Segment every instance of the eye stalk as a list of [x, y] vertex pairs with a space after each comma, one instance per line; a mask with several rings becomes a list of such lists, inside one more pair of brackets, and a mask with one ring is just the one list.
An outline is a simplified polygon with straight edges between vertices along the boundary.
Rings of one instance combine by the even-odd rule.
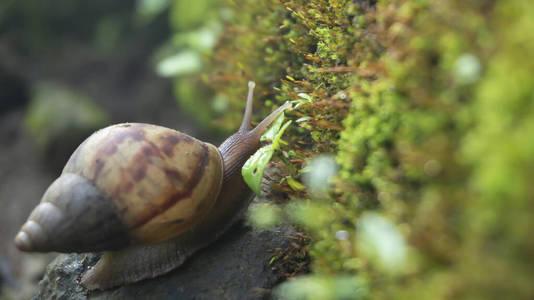
[[252, 116], [253, 98], [253, 92], [256, 84], [253, 81], [249, 81], [248, 86], [249, 87], [246, 106], [241, 125], [238, 131], [227, 139], [218, 147], [224, 161], [225, 171], [224, 176], [225, 180], [231, 177], [236, 176], [241, 174], [240, 170], [246, 161], [253, 153], [259, 149], [260, 145], [260, 138], [269, 127], [283, 111], [292, 107], [292, 104], [288, 101], [271, 113], [254, 128], [250, 124]]
[[252, 114], [253, 92], [256, 85], [254, 81], [249, 81], [248, 84], [248, 94], [247, 99], [246, 106], [243, 118], [242, 123], [239, 130], [241, 132], [246, 132], [251, 130], [252, 128], [250, 124], [252, 115]]

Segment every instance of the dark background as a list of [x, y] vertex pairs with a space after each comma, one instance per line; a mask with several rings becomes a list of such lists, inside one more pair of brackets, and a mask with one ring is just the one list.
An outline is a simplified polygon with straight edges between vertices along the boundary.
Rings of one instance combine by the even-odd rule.
[[0, 3], [0, 299], [28, 298], [34, 295], [37, 284], [44, 272], [45, 266], [56, 254], [40, 255], [20, 253], [14, 246], [12, 241], [16, 233], [49, 184], [60, 174], [62, 167], [74, 149], [91, 132], [65, 132], [55, 138], [43, 149], [38, 147], [25, 125], [29, 104], [36, 96], [35, 87], [41, 82], [53, 82], [85, 96], [107, 113], [109, 124], [124, 122], [144, 122], [170, 127], [207, 141], [218, 143], [220, 139], [209, 132], [200, 130], [193, 117], [182, 114], [174, 97], [171, 80], [159, 77], [154, 71], [153, 54], [170, 36], [167, 14], [163, 12], [149, 20], [140, 20], [135, 1], [61, 1], [57, 0], [37, 1], [2, 1]]

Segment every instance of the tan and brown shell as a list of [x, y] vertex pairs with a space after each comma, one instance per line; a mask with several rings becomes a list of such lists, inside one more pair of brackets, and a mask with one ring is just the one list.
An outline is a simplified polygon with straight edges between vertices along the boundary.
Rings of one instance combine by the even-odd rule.
[[121, 219], [126, 225], [135, 243], [155, 243], [172, 238], [184, 232], [201, 219], [213, 207], [221, 187], [223, 171], [222, 159], [216, 147], [174, 130], [156, 125], [133, 123], [126, 123], [108, 127], [95, 133], [89, 138], [75, 151], [62, 172], [78, 174], [93, 182], [96, 187], [113, 202]]
[[195, 226], [212, 209], [221, 188], [223, 172], [223, 161], [216, 146], [200, 141], [178, 131], [155, 125], [135, 123], [125, 123], [111, 126], [98, 131], [85, 140], [72, 155], [59, 178], [51, 185], [17, 236], [18, 247], [25, 250], [38, 251], [79, 252], [118, 249], [131, 244], [153, 244], [176, 237]]

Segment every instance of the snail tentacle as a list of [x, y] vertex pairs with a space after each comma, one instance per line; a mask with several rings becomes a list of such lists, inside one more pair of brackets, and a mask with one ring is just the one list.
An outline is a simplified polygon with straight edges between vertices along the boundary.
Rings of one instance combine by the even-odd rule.
[[249, 81], [248, 86], [249, 87], [247, 99], [246, 106], [244, 114], [242, 121], [242, 123], [239, 129], [240, 132], [247, 132], [251, 130], [251, 126], [250, 124], [252, 116], [253, 93], [255, 86], [255, 82], [251, 81]]
[[271, 113], [258, 124], [254, 129], [250, 131], [250, 135], [251, 135], [253, 139], [259, 139], [268, 128], [278, 117], [281, 113], [287, 109], [290, 109], [293, 105], [288, 101]]

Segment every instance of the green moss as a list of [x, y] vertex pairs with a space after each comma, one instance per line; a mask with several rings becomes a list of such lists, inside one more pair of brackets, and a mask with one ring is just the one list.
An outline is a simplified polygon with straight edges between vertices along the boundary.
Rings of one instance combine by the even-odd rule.
[[[532, 118], [532, 65], [519, 63], [534, 47], [521, 36], [529, 29], [522, 20], [532, 18], [530, 10], [513, 9], [527, 4], [503, 2], [491, 5], [480, 2], [442, 1], [438, 3], [384, 1], [378, 8], [377, 16], [386, 16], [381, 22], [385, 51], [378, 63], [385, 72], [376, 73], [376, 79], [366, 83], [357, 83], [351, 113], [344, 123], [346, 128], [341, 137], [338, 159], [342, 167], [340, 187], [347, 200], [364, 210], [372, 207], [396, 222], [409, 242], [417, 263], [406, 270], [406, 276], [398, 276], [385, 283], [371, 282], [375, 298], [447, 298], [452, 295], [463, 298], [532, 298], [533, 289], [527, 283], [531, 273], [532, 246], [525, 234], [533, 229], [532, 212], [528, 209], [532, 204], [533, 191], [527, 181], [532, 175], [532, 145], [525, 140]], [[371, 260], [358, 269], [370, 279], [384, 273]], [[506, 15], [503, 10], [515, 13]]]
[[[307, 248], [312, 258], [311, 274], [280, 289], [281, 296], [293, 299], [335, 299], [387, 298], [391, 299], [502, 298], [533, 298], [534, 242], [529, 236], [534, 230], [533, 202], [534, 190], [530, 182], [534, 174], [534, 66], [529, 54], [534, 53], [534, 42], [527, 34], [533, 30], [534, 8], [530, 1], [391, 0], [375, 1], [277, 1], [227, 0], [223, 6], [233, 12], [223, 21], [225, 30], [208, 61], [209, 74], [199, 78], [225, 101], [218, 113], [210, 112], [225, 129], [237, 128], [249, 79], [257, 82], [256, 115], [263, 115], [287, 100], [300, 100], [303, 104], [286, 116], [295, 121], [284, 137], [287, 143], [275, 161], [280, 179], [272, 184], [273, 189], [289, 196], [290, 202], [281, 207], [280, 218], [291, 220], [309, 236], [311, 243]], [[313, 158], [320, 154], [329, 154], [335, 157], [339, 166], [330, 191], [319, 195], [303, 188], [303, 173], [313, 171]], [[348, 294], [336, 294], [337, 281], [349, 283]]]

